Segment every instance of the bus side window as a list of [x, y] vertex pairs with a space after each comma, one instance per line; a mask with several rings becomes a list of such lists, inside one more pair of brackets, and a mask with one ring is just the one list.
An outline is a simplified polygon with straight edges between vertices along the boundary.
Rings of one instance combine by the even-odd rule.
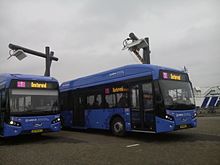
[[101, 94], [97, 94], [99, 95], [96, 95], [95, 99], [98, 104], [97, 103], [99, 109], [102, 101], [102, 99]]
[[117, 95], [113, 94], [108, 94], [110, 95], [105, 95], [105, 99], [108, 104], [109, 108], [113, 108], [116, 107], [116, 97], [115, 96]]
[[139, 93], [139, 89], [138, 85], [134, 85], [136, 86], [132, 86], [131, 91], [130, 89], [131, 95], [131, 108], [136, 109], [134, 110], [139, 110], [140, 106]]
[[5, 91], [3, 91], [5, 90], [1, 91], [1, 105], [0, 105], [2, 109], [5, 108], [6, 104], [6, 100]]
[[117, 101], [118, 105], [117, 103], [118, 107], [123, 108], [129, 107], [128, 106], [128, 94], [126, 93], [117, 93]]
[[97, 95], [93, 95], [87, 96], [87, 102], [88, 108], [90, 108], [95, 109], [100, 108], [101, 101], [102, 99], [101, 100], [101, 95], [99, 94]]
[[96, 95], [95, 94], [94, 99], [92, 107], [96, 109], [99, 108], [100, 108], [101, 100], [101, 95], [99, 94], [100, 95]]
[[153, 99], [152, 84], [150, 83], [146, 83], [148, 84], [142, 84], [143, 93], [143, 97], [144, 109], [147, 110], [152, 110], [153, 106]]
[[102, 109], [103, 108], [109, 108], [109, 105], [107, 101], [106, 102], [106, 97], [103, 97], [103, 99], [100, 105]]
[[88, 108], [92, 108], [92, 107], [94, 100], [94, 95], [89, 95], [91, 96], [87, 96], [87, 106]]
[[84, 97], [83, 96], [79, 96], [78, 99], [79, 99], [78, 102], [79, 106], [78, 104], [80, 110], [83, 110], [87, 108], [86, 105], [86, 103], [84, 102], [86, 102]]

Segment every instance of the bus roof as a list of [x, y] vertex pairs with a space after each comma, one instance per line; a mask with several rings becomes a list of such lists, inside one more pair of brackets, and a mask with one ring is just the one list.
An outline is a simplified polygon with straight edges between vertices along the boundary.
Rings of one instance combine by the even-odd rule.
[[7, 88], [8, 87], [9, 87], [11, 80], [30, 80], [41, 81], [54, 82], [58, 82], [55, 78], [51, 77], [42, 76], [36, 75], [18, 74], [14, 74], [4, 73], [5, 74], [0, 74], [0, 86], [3, 85]]
[[167, 70], [171, 71], [182, 72], [182, 71], [170, 68], [155, 65], [147, 64], [134, 64], [132, 65], [128, 65], [121, 67], [113, 69], [103, 72], [88, 76], [80, 78], [73, 80], [67, 81], [61, 84], [60, 89], [60, 91], [64, 91], [82, 88], [90, 87], [98, 85], [106, 84], [125, 80], [130, 79], [141, 77], [151, 75], [154, 80], [159, 78], [159, 71], [162, 70]]

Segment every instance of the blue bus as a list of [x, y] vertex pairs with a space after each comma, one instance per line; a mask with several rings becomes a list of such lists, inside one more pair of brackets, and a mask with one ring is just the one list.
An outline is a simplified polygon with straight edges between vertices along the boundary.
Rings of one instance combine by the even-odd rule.
[[169, 132], [177, 130], [196, 127], [197, 123], [195, 103], [192, 86], [187, 73], [174, 69], [148, 64], [135, 64], [117, 68], [93, 75], [62, 83], [60, 87], [61, 97], [61, 122], [65, 128], [66, 127], [87, 129], [89, 128], [111, 130], [114, 135], [118, 136], [122, 136], [127, 132], [147, 132], [156, 133]]
[[61, 127], [59, 105], [58, 101], [59, 95], [59, 85], [56, 79], [49, 77], [29, 75], [17, 74], [0, 74], [0, 136], [5, 137], [14, 136], [22, 134], [29, 134], [33, 133], [40, 134], [46, 132], [55, 132], [59, 131]]

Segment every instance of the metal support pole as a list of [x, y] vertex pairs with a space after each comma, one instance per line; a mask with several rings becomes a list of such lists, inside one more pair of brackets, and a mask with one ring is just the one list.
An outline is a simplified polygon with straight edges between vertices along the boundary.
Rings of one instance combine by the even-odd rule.
[[44, 76], [50, 76], [50, 48], [49, 47], [45, 47], [46, 61], [46, 66], [44, 67], [46, 67]]
[[50, 62], [49, 67], [51, 67], [52, 61], [52, 57], [54, 56], [54, 52], [52, 50], [50, 53]]
[[150, 64], [150, 55], [149, 42], [149, 38], [145, 38], [145, 40], [148, 44], [148, 46], [143, 48], [143, 63], [146, 64]]
[[45, 69], [45, 76], [50, 76], [50, 69], [52, 62], [52, 58], [54, 54], [55, 53], [51, 51], [49, 54], [49, 61], [47, 57], [46, 59], [46, 63], [47, 67], [46, 65], [47, 71]]

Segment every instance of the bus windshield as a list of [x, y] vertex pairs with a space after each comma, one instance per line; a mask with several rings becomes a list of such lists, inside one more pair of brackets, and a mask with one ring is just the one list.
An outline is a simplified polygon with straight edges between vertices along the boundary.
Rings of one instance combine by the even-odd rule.
[[167, 109], [174, 110], [183, 110], [194, 109], [195, 107], [195, 103], [191, 86], [189, 82], [183, 81], [162, 80], [161, 80], [159, 82], [161, 89], [164, 101], [165, 106]]
[[13, 89], [11, 90], [10, 99], [10, 113], [15, 114], [33, 114], [44, 113], [57, 112], [58, 110], [58, 90], [43, 90], [23, 89]]

